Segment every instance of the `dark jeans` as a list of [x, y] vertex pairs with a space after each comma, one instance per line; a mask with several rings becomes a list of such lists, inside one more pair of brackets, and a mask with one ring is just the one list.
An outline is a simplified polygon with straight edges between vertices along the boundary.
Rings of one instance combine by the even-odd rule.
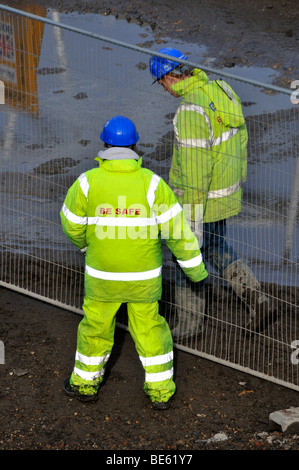
[[[220, 221], [209, 223], [203, 223], [203, 240], [202, 242], [201, 251], [206, 268], [208, 271], [208, 264], [212, 266], [221, 276], [223, 272], [230, 264], [238, 259], [237, 255], [230, 246], [229, 247], [226, 241], [226, 219]], [[191, 285], [191, 283], [181, 269], [177, 269], [176, 284], [181, 287], [187, 287]]]
[[216, 222], [203, 224], [203, 243], [201, 249], [202, 254], [204, 262], [211, 265], [221, 276], [223, 272], [230, 264], [238, 259], [238, 257], [231, 247], [227, 245], [226, 238], [226, 219]]

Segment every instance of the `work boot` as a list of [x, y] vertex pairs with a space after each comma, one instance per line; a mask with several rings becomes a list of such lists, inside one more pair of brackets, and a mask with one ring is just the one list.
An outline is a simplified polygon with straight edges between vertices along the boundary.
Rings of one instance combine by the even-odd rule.
[[78, 399], [79, 401], [86, 402], [96, 402], [98, 399], [98, 389], [95, 390], [95, 393], [91, 394], [86, 394], [80, 393], [79, 388], [78, 386], [75, 386], [70, 383], [70, 378], [66, 379], [63, 386], [63, 390], [66, 395], [72, 398]]
[[162, 411], [170, 408], [171, 404], [170, 401], [166, 401], [168, 402], [152, 402], [152, 406], [155, 411]]
[[196, 292], [189, 287], [184, 287], [176, 286], [175, 296], [177, 320], [177, 324], [171, 331], [174, 341], [185, 339], [191, 336], [202, 334], [204, 330], [205, 308], [205, 298], [203, 290]]
[[274, 320], [271, 310], [270, 301], [268, 297], [262, 292], [260, 284], [251, 270], [240, 258], [228, 266], [223, 273], [223, 277], [229, 284], [237, 295], [247, 306], [250, 314], [250, 318], [246, 324], [246, 328], [257, 332], [261, 331], [271, 324]]

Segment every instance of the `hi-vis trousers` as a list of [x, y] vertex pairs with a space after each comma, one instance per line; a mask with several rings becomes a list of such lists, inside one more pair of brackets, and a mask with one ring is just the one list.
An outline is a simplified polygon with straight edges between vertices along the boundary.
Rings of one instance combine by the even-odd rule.
[[[173, 345], [171, 333], [167, 322], [159, 313], [159, 302], [151, 303], [127, 303], [128, 319], [128, 329], [134, 341], [136, 349], [145, 372], [145, 377], [143, 390], [148, 395], [152, 402], [167, 402], [175, 392], [175, 385], [173, 379]], [[84, 316], [78, 327], [77, 338], [77, 348], [74, 368], [69, 382], [78, 388], [80, 393], [91, 394], [95, 393], [103, 379], [106, 365], [113, 347], [116, 314], [122, 303], [99, 302], [85, 297], [83, 306]]]

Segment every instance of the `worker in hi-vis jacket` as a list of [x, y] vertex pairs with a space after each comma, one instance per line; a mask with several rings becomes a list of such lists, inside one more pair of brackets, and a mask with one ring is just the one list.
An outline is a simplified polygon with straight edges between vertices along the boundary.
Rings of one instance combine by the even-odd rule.
[[86, 401], [95, 401], [98, 397], [98, 392], [113, 345], [116, 314], [122, 303], [127, 303], [128, 328], [145, 372], [144, 389], [155, 409], [166, 409], [176, 389], [173, 379], [173, 342], [168, 323], [159, 313], [159, 301], [162, 289], [162, 250], [161, 239], [163, 238], [187, 276], [194, 282], [202, 281], [207, 275], [197, 240], [190, 228], [181, 206], [173, 192], [163, 179], [148, 169], [142, 168], [142, 159], [134, 150], [139, 137], [135, 125], [131, 120], [123, 116], [116, 116], [106, 122], [101, 135], [106, 149], [98, 155], [99, 166], [80, 175], [68, 191], [61, 212], [61, 220], [64, 233], [79, 249], [85, 252], [85, 294], [83, 306], [84, 316], [78, 327], [75, 362], [71, 377], [64, 382], [64, 390], [67, 395]]
[[[247, 147], [248, 135], [240, 99], [228, 84], [222, 80], [210, 80], [203, 70], [184, 64], [189, 58], [176, 49], [167, 47], [157, 52], [168, 57], [151, 56], [149, 66], [154, 82], [158, 82], [167, 92], [176, 98], [182, 98], [173, 120], [174, 132], [174, 142], [169, 182], [181, 205], [191, 207], [187, 216], [191, 227], [198, 239], [205, 264], [210, 264], [222, 278], [226, 280], [236, 293], [248, 307], [248, 318], [246, 324], [248, 331], [258, 331], [266, 326], [270, 319], [270, 300], [261, 290], [260, 284], [251, 270], [226, 241], [226, 223], [227, 219], [238, 214], [241, 210], [242, 196], [242, 182], [246, 181], [247, 167]], [[178, 270], [176, 289], [176, 304], [178, 308], [178, 323], [172, 331], [174, 337], [181, 338], [191, 335], [200, 329], [198, 323], [200, 316], [204, 320], [206, 305], [204, 289], [199, 290], [199, 295], [195, 293], [188, 279]]]

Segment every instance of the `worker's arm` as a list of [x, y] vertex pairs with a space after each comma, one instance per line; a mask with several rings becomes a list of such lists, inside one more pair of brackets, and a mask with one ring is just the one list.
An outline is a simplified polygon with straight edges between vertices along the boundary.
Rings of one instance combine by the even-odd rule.
[[239, 129], [241, 142], [240, 145], [241, 150], [242, 168], [242, 181], [246, 183], [247, 175], [247, 151], [248, 137], [248, 133], [246, 124], [245, 124]]
[[167, 184], [161, 179], [157, 188], [155, 196], [155, 201], [153, 208], [158, 223], [162, 238], [165, 239], [167, 245], [176, 258], [179, 264], [187, 276], [193, 281], [200, 281], [207, 277], [208, 275], [203, 262], [198, 242], [187, 221], [184, 213], [173, 192]]
[[65, 234], [77, 248], [83, 251], [86, 247], [87, 209], [87, 199], [80, 185], [79, 177], [70, 188], [67, 193], [65, 200], [60, 213], [62, 228]]
[[[202, 107], [189, 103], [184, 103], [179, 109], [174, 120], [175, 142], [171, 171], [170, 172], [170, 184], [176, 188], [181, 188], [183, 196], [180, 200], [183, 204], [201, 205], [204, 213], [213, 171], [212, 138], [212, 133], [207, 120], [204, 109]], [[194, 219], [192, 213], [192, 221]]]

